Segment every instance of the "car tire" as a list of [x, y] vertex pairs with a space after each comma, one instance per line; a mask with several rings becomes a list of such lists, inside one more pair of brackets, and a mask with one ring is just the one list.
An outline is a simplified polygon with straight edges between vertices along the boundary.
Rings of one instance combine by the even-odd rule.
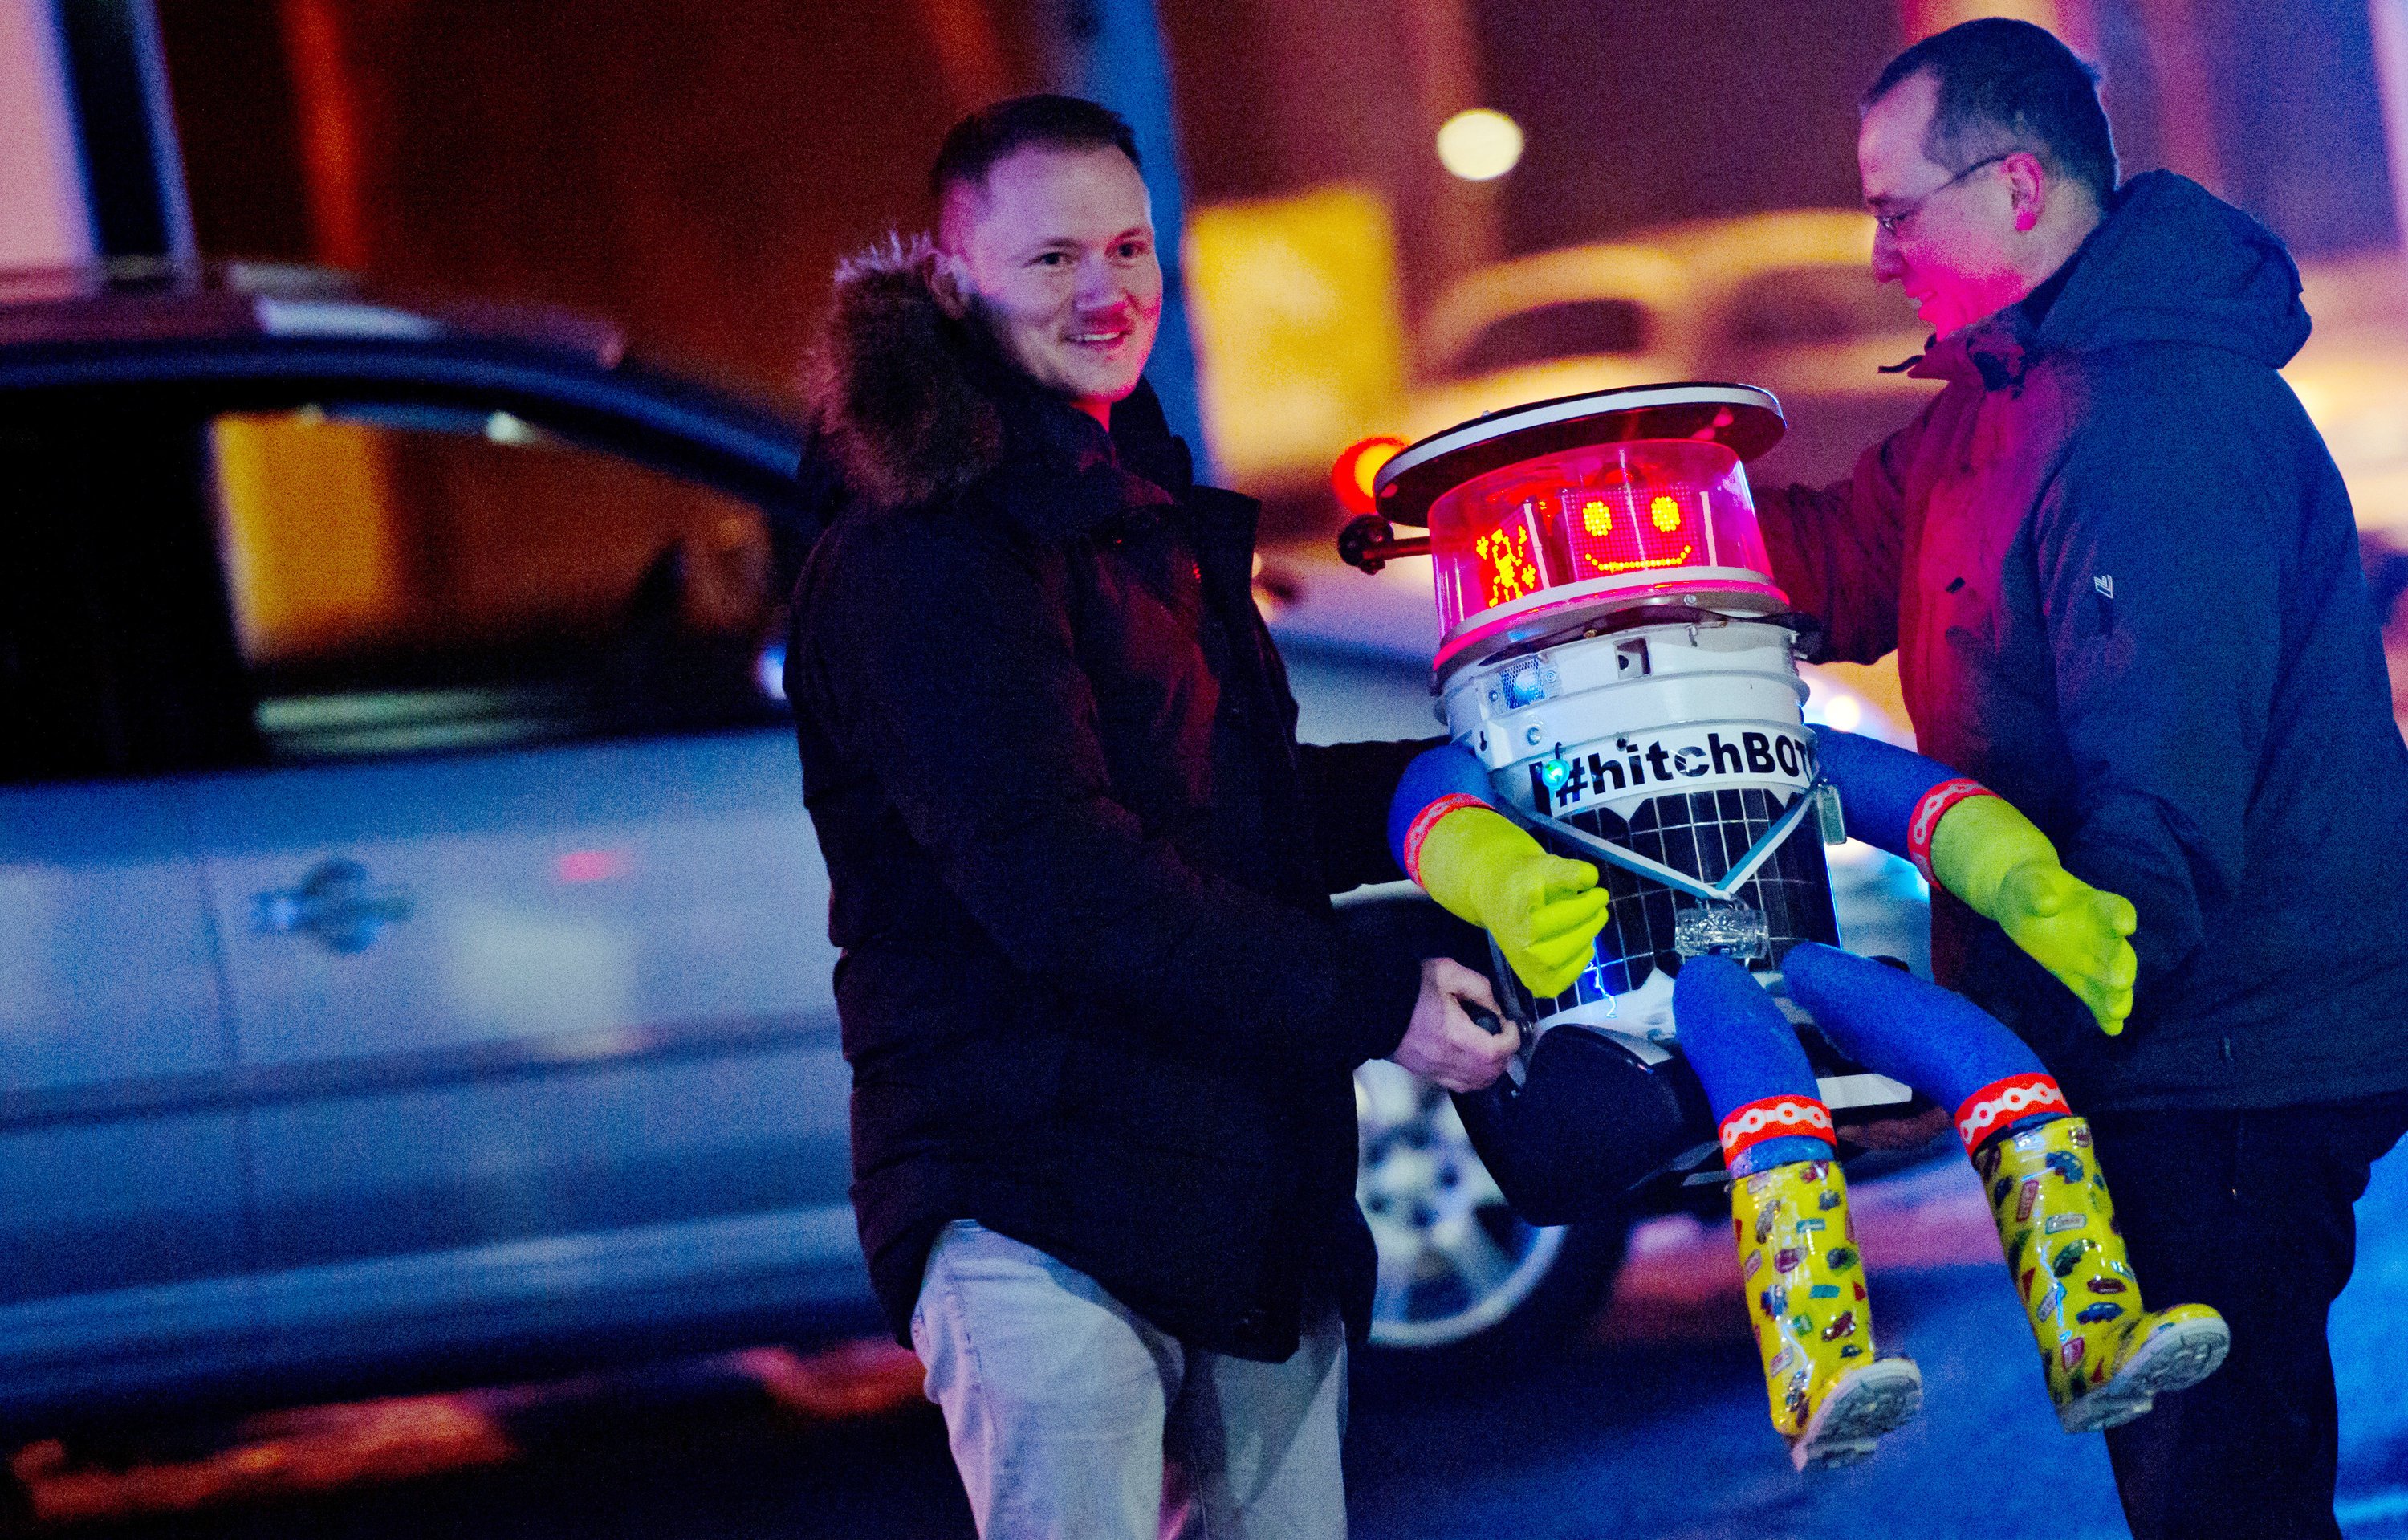
[[1513, 1215], [1476, 1155], [1447, 1093], [1385, 1060], [1357, 1070], [1358, 1199], [1380, 1253], [1380, 1278], [1364, 1370], [1377, 1379], [1444, 1381], [1510, 1373], [1555, 1356], [1575, 1344], [1601, 1302], [1622, 1259], [1629, 1225], [1619, 1217], [1556, 1229], [1529, 1226]]

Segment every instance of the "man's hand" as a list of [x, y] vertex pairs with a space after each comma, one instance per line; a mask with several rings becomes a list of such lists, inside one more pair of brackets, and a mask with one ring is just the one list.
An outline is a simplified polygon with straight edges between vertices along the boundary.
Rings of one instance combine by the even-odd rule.
[[1941, 818], [1929, 846], [1932, 870], [1943, 886], [2000, 927], [2016, 944], [2068, 986], [2088, 1007], [2104, 1034], [2118, 1035], [2130, 1010], [2138, 960], [2128, 940], [2137, 926], [2137, 913], [2128, 900], [2094, 888], [2064, 870], [2053, 845], [2021, 813], [1996, 796], [1981, 795], [1960, 799]]
[[[1390, 1058], [1397, 1064], [1452, 1091], [1476, 1091], [1492, 1084], [1504, 1071], [1518, 1043], [1517, 1029], [1502, 1018], [1487, 977], [1449, 958], [1424, 959], [1421, 989], [1404, 1037]], [[1475, 1005], [1500, 1018], [1501, 1030], [1492, 1035], [1467, 1015], [1466, 1004]]]
[[1553, 998], [1569, 988], [1592, 961], [1595, 938], [1609, 920], [1610, 897], [1594, 864], [1550, 855], [1522, 828], [1487, 808], [1464, 808], [1449, 813], [1431, 829], [1421, 847], [1418, 874], [1425, 888], [1446, 909], [1489, 931], [1508, 965], [1540, 999]]
[[2052, 861], [2028, 861], [2011, 870], [2000, 884], [1997, 919], [2011, 940], [2067, 986], [2090, 1010], [2104, 1034], [2119, 1035], [2132, 1006], [2138, 959], [2127, 938], [2136, 929], [2137, 912], [2128, 900], [2092, 887]]

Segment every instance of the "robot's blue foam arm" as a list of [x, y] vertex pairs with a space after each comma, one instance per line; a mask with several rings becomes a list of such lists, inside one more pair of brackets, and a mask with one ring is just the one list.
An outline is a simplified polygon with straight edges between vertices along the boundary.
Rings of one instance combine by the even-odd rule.
[[1405, 864], [1405, 839], [1414, 819], [1427, 805], [1448, 795], [1464, 794], [1494, 806], [1496, 799], [1487, 775], [1479, 759], [1468, 749], [1449, 743], [1423, 752], [1410, 763], [1392, 799], [1387, 827], [1391, 851], [1400, 866]]
[[1994, 1017], [1962, 996], [1889, 966], [1810, 942], [1792, 948], [1783, 959], [1783, 971], [1792, 998], [1806, 1008], [1839, 1051], [1873, 1071], [1908, 1084], [1954, 1114], [1969, 1096], [1995, 1082], [2016, 1075], [2047, 1072], [2032, 1050]]
[[1908, 856], [1908, 827], [1915, 807], [1935, 785], [1959, 777], [1956, 770], [1931, 758], [1873, 739], [1824, 727], [1815, 727], [1817, 759], [1823, 774], [1840, 793], [1848, 835], [1901, 857]]

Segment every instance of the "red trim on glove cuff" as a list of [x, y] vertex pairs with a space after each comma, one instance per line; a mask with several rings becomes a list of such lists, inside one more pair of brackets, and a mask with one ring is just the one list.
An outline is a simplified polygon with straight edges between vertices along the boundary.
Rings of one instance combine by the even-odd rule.
[[1997, 795], [1976, 781], [1960, 777], [1941, 783], [1928, 791], [1915, 806], [1907, 824], [1908, 856], [1928, 883], [1938, 884], [1930, 864], [1931, 843], [1942, 816], [1958, 802], [1973, 797]]
[[1734, 1109], [1719, 1123], [1718, 1135], [1727, 1165], [1736, 1160], [1745, 1150], [1765, 1140], [1788, 1136], [1813, 1137], [1829, 1144], [1835, 1139], [1829, 1112], [1819, 1100], [1786, 1094], [1754, 1101]]
[[1956, 1115], [1956, 1130], [1970, 1155], [1992, 1134], [2028, 1114], [2044, 1111], [2071, 1115], [2071, 1105], [2056, 1080], [2046, 1073], [2025, 1073], [1998, 1080], [1976, 1090], [1960, 1104]]
[[1418, 885], [1420, 881], [1418, 867], [1421, 850], [1427, 836], [1440, 821], [1449, 813], [1466, 808], [1488, 809], [1491, 805], [1476, 797], [1464, 793], [1453, 793], [1441, 797], [1425, 806], [1410, 824], [1403, 843], [1404, 867], [1408, 876]]

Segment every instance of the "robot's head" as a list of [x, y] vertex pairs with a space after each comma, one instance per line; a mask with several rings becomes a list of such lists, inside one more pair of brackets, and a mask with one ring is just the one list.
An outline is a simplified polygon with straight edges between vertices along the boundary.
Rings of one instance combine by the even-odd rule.
[[1440, 674], [1474, 655], [1576, 626], [1590, 616], [1653, 604], [1688, 604], [1730, 613], [1769, 613], [1788, 608], [1773, 581], [1741, 462], [1777, 441], [1784, 425], [1771, 396], [1745, 386], [1675, 384], [1545, 402], [1475, 421], [1410, 447], [1383, 468], [1375, 486], [1380, 511], [1393, 520], [1428, 525], [1443, 640], [1436, 662]]

